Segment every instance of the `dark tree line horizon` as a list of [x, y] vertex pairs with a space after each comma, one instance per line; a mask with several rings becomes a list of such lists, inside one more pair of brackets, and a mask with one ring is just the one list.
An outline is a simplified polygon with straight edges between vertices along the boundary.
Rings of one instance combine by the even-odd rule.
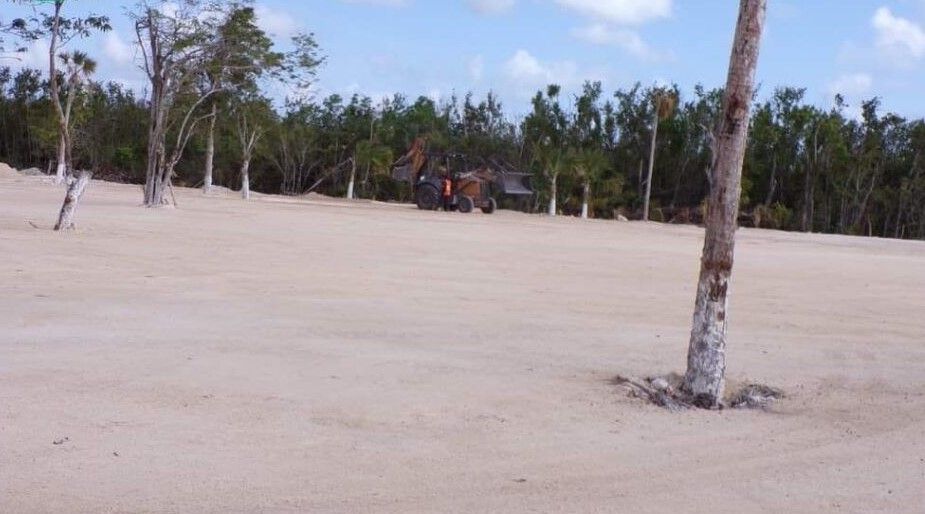
[[[566, 96], [556, 84], [535, 93], [528, 113], [516, 118], [507, 114], [495, 93], [478, 98], [471, 93], [439, 102], [423, 96], [413, 100], [399, 94], [379, 102], [361, 95], [292, 100], [277, 110], [258, 86], [218, 94], [212, 108], [214, 122], [201, 124], [192, 135], [173, 171], [175, 185], [202, 187], [206, 158], [213, 160], [213, 184], [238, 190], [242, 182], [241, 119], [260, 129], [248, 154], [249, 185], [256, 192], [297, 195], [311, 191], [334, 196], [345, 196], [352, 168], [355, 176], [355, 197], [389, 201], [410, 201], [411, 190], [389, 178], [390, 165], [420, 136], [426, 136], [429, 150], [461, 152], [473, 157], [498, 158], [532, 174], [537, 193], [527, 210], [602, 218], [642, 218], [647, 190], [651, 190], [650, 220], [681, 223], [701, 223], [712, 163], [712, 131], [719, 113], [722, 91], [698, 86], [686, 94], [676, 86], [646, 88], [638, 84], [606, 94], [600, 83], [588, 83], [576, 94]], [[925, 239], [925, 121], [883, 111], [877, 97], [861, 103], [861, 119], [853, 119], [840, 95], [828, 110], [807, 103], [803, 88], [781, 87], [753, 107], [743, 179], [741, 222], [745, 225], [787, 230], [917, 239]], [[149, 99], [116, 83], [88, 80], [81, 82], [73, 107], [74, 168], [92, 170], [97, 178], [136, 184], [146, 183]], [[58, 137], [46, 70], [0, 68], [0, 161], [54, 173]], [[179, 105], [195, 103], [197, 95], [176, 98]], [[204, 127], [214, 127], [214, 140], [210, 144]], [[653, 128], [657, 126], [656, 148], [652, 151]]]

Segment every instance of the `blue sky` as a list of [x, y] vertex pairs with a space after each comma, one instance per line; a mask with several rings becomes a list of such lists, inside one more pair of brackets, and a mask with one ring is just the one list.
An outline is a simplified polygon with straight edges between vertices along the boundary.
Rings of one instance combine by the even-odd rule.
[[[639, 83], [676, 82], [687, 92], [698, 82], [710, 87], [723, 84], [738, 0], [261, 0], [256, 4], [262, 26], [282, 41], [298, 30], [313, 31], [329, 60], [319, 74], [318, 94], [363, 92], [376, 98], [396, 92], [445, 99], [454, 92], [495, 90], [513, 113], [524, 111], [533, 92], [552, 81], [572, 92], [585, 80], [602, 80], [607, 91]], [[842, 91], [855, 107], [861, 99], [880, 95], [886, 107], [907, 116], [925, 116], [925, 104], [919, 97], [925, 86], [925, 0], [769, 0], [768, 22], [758, 75], [765, 95], [781, 84], [808, 87], [808, 100], [822, 106], [830, 105], [834, 91]], [[71, 0], [71, 13], [94, 11], [110, 15], [115, 20], [115, 32], [77, 43], [101, 59], [99, 78], [118, 80], [137, 87], [144, 82], [133, 61], [132, 31], [123, 14], [130, 2]], [[42, 66], [41, 44], [37, 44], [24, 63]], [[5, 7], [4, 17], [11, 16], [23, 9]]]

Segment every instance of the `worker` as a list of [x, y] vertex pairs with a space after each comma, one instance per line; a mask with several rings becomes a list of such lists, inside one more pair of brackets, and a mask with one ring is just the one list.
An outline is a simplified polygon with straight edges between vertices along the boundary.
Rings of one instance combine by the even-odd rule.
[[451, 208], [452, 198], [452, 181], [448, 173], [444, 175], [443, 184], [443, 189], [442, 193], [443, 199], [444, 210], [448, 212]]

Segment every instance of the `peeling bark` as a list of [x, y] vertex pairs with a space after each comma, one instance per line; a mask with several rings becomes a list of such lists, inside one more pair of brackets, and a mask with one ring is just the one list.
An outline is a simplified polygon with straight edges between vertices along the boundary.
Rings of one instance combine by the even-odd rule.
[[715, 186], [711, 192], [705, 224], [706, 232], [688, 355], [688, 365], [683, 387], [699, 406], [709, 408], [719, 405], [722, 400], [725, 384], [725, 356], [729, 290], [734, 258], [735, 238], [741, 191], [741, 177], [746, 148], [750, 106], [754, 91], [755, 75], [766, 10], [766, 0], [741, 0], [739, 16], [732, 51], [719, 131], [716, 135], [716, 147], [714, 173]]
[[59, 218], [54, 228], [55, 231], [66, 230], [71, 230], [75, 228], [74, 218], [75, 218], [79, 201], [92, 177], [92, 173], [86, 171], [82, 171], [75, 180], [73, 180], [68, 188], [62, 207], [59, 214]]

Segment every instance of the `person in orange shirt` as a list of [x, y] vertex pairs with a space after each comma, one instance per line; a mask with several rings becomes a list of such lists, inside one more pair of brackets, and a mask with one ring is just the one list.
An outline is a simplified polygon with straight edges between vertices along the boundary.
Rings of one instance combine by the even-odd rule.
[[448, 212], [451, 210], [452, 196], [452, 181], [448, 173], [444, 176], [443, 183], [443, 189], [442, 194], [443, 198], [444, 210]]

